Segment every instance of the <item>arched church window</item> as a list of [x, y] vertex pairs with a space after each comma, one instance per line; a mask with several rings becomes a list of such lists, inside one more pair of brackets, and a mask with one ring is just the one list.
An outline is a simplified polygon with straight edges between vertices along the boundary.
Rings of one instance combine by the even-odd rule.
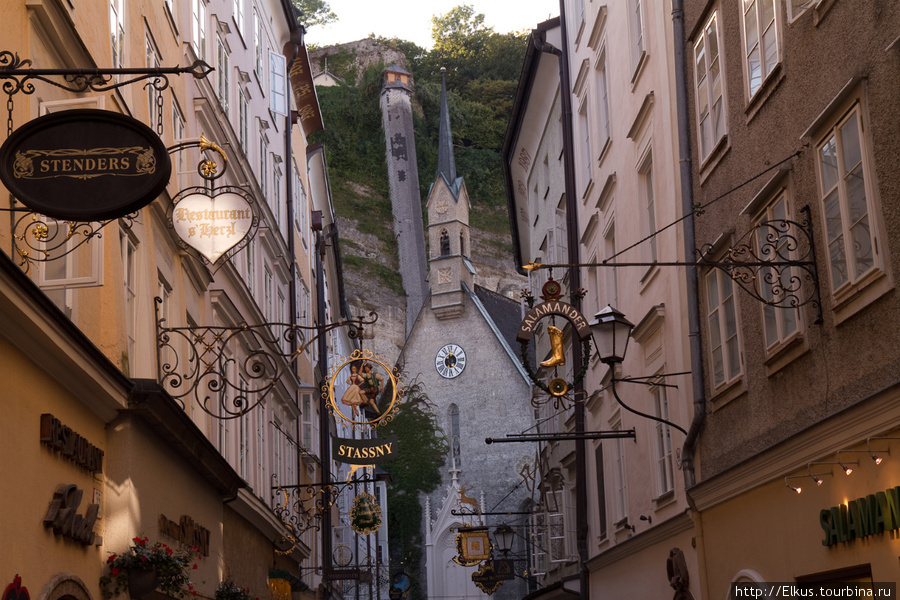
[[460, 255], [466, 256], [465, 248], [464, 237], [463, 232], [460, 232]]
[[446, 229], [442, 229], [440, 237], [440, 255], [445, 256], [450, 254], [450, 246], [449, 235]]
[[450, 443], [451, 447], [452, 467], [457, 468], [461, 467], [460, 444], [459, 410], [457, 404], [451, 404], [448, 411], [450, 419], [451, 438]]

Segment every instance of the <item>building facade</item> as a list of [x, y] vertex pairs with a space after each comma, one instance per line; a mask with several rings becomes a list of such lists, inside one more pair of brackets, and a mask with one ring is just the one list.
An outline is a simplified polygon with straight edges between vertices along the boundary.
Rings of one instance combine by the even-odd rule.
[[[677, 561], [686, 591], [699, 591], [700, 569], [693, 542], [696, 533], [680, 454], [694, 418], [690, 353], [685, 249], [679, 172], [671, 5], [624, 1], [604, 4], [565, 1], [562, 18], [542, 23], [532, 33], [504, 150], [511, 223], [518, 266], [530, 271], [533, 296], [537, 299], [549, 278], [560, 283], [566, 297], [589, 319], [610, 305], [635, 324], [625, 359], [612, 367], [599, 360], [595, 341], [586, 357], [573, 327], [565, 322], [566, 365], [552, 365], [550, 324], [536, 327], [536, 361], [550, 365], [538, 371], [539, 378], [573, 380], [578, 373], [584, 377], [561, 411], [549, 396], [538, 410], [544, 441], [538, 473], [547, 492], [534, 520], [535, 559], [542, 588], [529, 598], [604, 597], [661, 596], [672, 592], [669, 570]], [[608, 439], [559, 439], [578, 434], [605, 434]]]
[[[213, 599], [218, 583], [227, 578], [257, 595], [267, 594], [275, 571], [285, 571], [297, 597], [327, 597], [336, 592], [321, 571], [327, 561], [319, 523], [336, 517], [336, 513], [314, 514], [310, 528], [302, 518], [311, 498], [288, 504], [272, 487], [319, 482], [331, 466], [323, 457], [321, 441], [331, 430], [317, 381], [342, 333], [330, 334], [323, 347], [309, 342], [318, 327], [347, 317], [340, 284], [339, 247], [316, 251], [333, 225], [324, 160], [306, 138], [322, 126], [300, 27], [290, 2], [238, 0], [169, 0], [151, 5], [122, 1], [69, 3], [52, 1], [9, 3], [1, 27], [13, 67], [44, 69], [125, 69], [148, 71], [203, 61], [213, 69], [204, 77], [169, 74], [164, 85], [116, 73], [100, 87], [59, 86], [61, 74], [10, 97], [9, 130], [49, 113], [90, 108], [128, 115], [149, 126], [171, 152], [172, 175], [157, 199], [135, 214], [102, 223], [71, 225], [27, 212], [21, 203], [11, 199], [11, 227], [0, 234], [9, 283], [3, 297], [11, 309], [4, 317], [5, 378], [32, 371], [16, 394], [0, 401], [5, 422], [21, 422], [21, 433], [6, 440], [21, 451], [21, 459], [4, 467], [4, 474], [23, 481], [36, 469], [47, 475], [26, 502], [10, 502], [15, 518], [4, 521], [3, 537], [41, 551], [40, 558], [12, 550], [3, 555], [3, 581], [21, 576], [21, 584], [42, 597], [98, 598], [109, 555], [123, 552], [135, 536], [191, 548], [193, 539], [170, 534], [186, 523], [205, 540], [194, 579], [196, 595]], [[253, 206], [255, 222], [250, 240], [213, 262], [179, 239], [172, 225], [173, 208], [191, 191], [211, 196], [235, 189]], [[74, 542], [41, 522], [59, 486], [73, 486], [82, 502], [72, 511], [91, 517], [92, 543]], [[75, 431], [102, 461], [87, 468], [31, 435], [45, 419]], [[192, 392], [190, 372], [214, 374]], [[38, 331], [41, 345], [22, 344], [21, 335]], [[208, 344], [218, 354], [209, 363], [196, 352]], [[256, 339], [235, 337], [235, 332], [260, 326]], [[301, 336], [284, 335], [306, 326]], [[271, 386], [260, 383], [278, 372]]]
[[704, 531], [700, 552], [707, 597], [727, 597], [731, 582], [896, 581], [894, 508], [898, 472], [887, 453], [896, 443], [897, 351], [895, 347], [897, 221], [896, 90], [900, 77], [899, 14], [896, 4], [877, 2], [804, 2], [763, 0], [738, 4], [685, 1], [686, 60], [695, 201], [706, 208], [697, 219], [698, 247], [706, 247], [711, 260], [740, 260], [742, 248], [761, 258], [754, 298], [736, 267], [733, 279], [715, 268], [700, 272], [707, 419], [699, 446], [703, 477], [691, 492]]

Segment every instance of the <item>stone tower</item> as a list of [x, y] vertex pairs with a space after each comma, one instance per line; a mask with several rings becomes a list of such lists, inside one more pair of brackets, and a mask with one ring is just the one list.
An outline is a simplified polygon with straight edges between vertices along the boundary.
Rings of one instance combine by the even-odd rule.
[[428, 284], [426, 280], [425, 244], [411, 103], [410, 73], [395, 63], [386, 69], [380, 102], [385, 136], [389, 187], [394, 219], [394, 230], [398, 244], [399, 266], [406, 297], [406, 335], [408, 336], [428, 294]]
[[445, 71], [442, 67], [441, 108], [439, 131], [439, 150], [437, 175], [431, 187], [426, 205], [429, 225], [428, 234], [430, 253], [429, 259], [431, 292], [431, 308], [439, 319], [457, 318], [463, 310], [463, 284], [472, 290], [475, 270], [469, 259], [470, 240], [469, 225], [470, 202], [463, 178], [457, 177], [447, 101]]

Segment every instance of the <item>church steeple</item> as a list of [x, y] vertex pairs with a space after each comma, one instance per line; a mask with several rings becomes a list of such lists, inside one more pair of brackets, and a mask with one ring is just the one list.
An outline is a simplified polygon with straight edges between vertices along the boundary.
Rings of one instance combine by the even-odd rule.
[[439, 319], [449, 319], [458, 317], [463, 314], [465, 302], [465, 288], [473, 291], [475, 270], [468, 257], [470, 247], [469, 220], [470, 203], [463, 177], [457, 176], [450, 124], [445, 72], [442, 67], [442, 80], [439, 131], [439, 148], [437, 173], [426, 203], [428, 218], [429, 262], [429, 281], [431, 288], [431, 308]]
[[439, 144], [438, 167], [437, 171], [438, 175], [442, 175], [451, 189], [455, 190], [457, 178], [452, 136], [449, 114], [446, 84], [446, 67], [441, 67], [441, 98], [439, 132]]

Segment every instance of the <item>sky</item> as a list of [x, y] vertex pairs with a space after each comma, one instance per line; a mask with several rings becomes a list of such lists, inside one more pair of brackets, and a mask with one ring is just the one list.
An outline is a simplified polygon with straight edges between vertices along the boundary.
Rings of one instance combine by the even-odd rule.
[[378, 36], [389, 38], [394, 37], [411, 41], [430, 50], [434, 44], [431, 38], [431, 16], [445, 14], [455, 7], [464, 4], [473, 6], [477, 14], [485, 14], [485, 24], [497, 33], [517, 32], [533, 28], [539, 23], [559, 14], [559, 0], [327, 0], [338, 21], [325, 26], [317, 26], [310, 28], [306, 35], [306, 43], [324, 46], [355, 41], [366, 38], [372, 33]]

